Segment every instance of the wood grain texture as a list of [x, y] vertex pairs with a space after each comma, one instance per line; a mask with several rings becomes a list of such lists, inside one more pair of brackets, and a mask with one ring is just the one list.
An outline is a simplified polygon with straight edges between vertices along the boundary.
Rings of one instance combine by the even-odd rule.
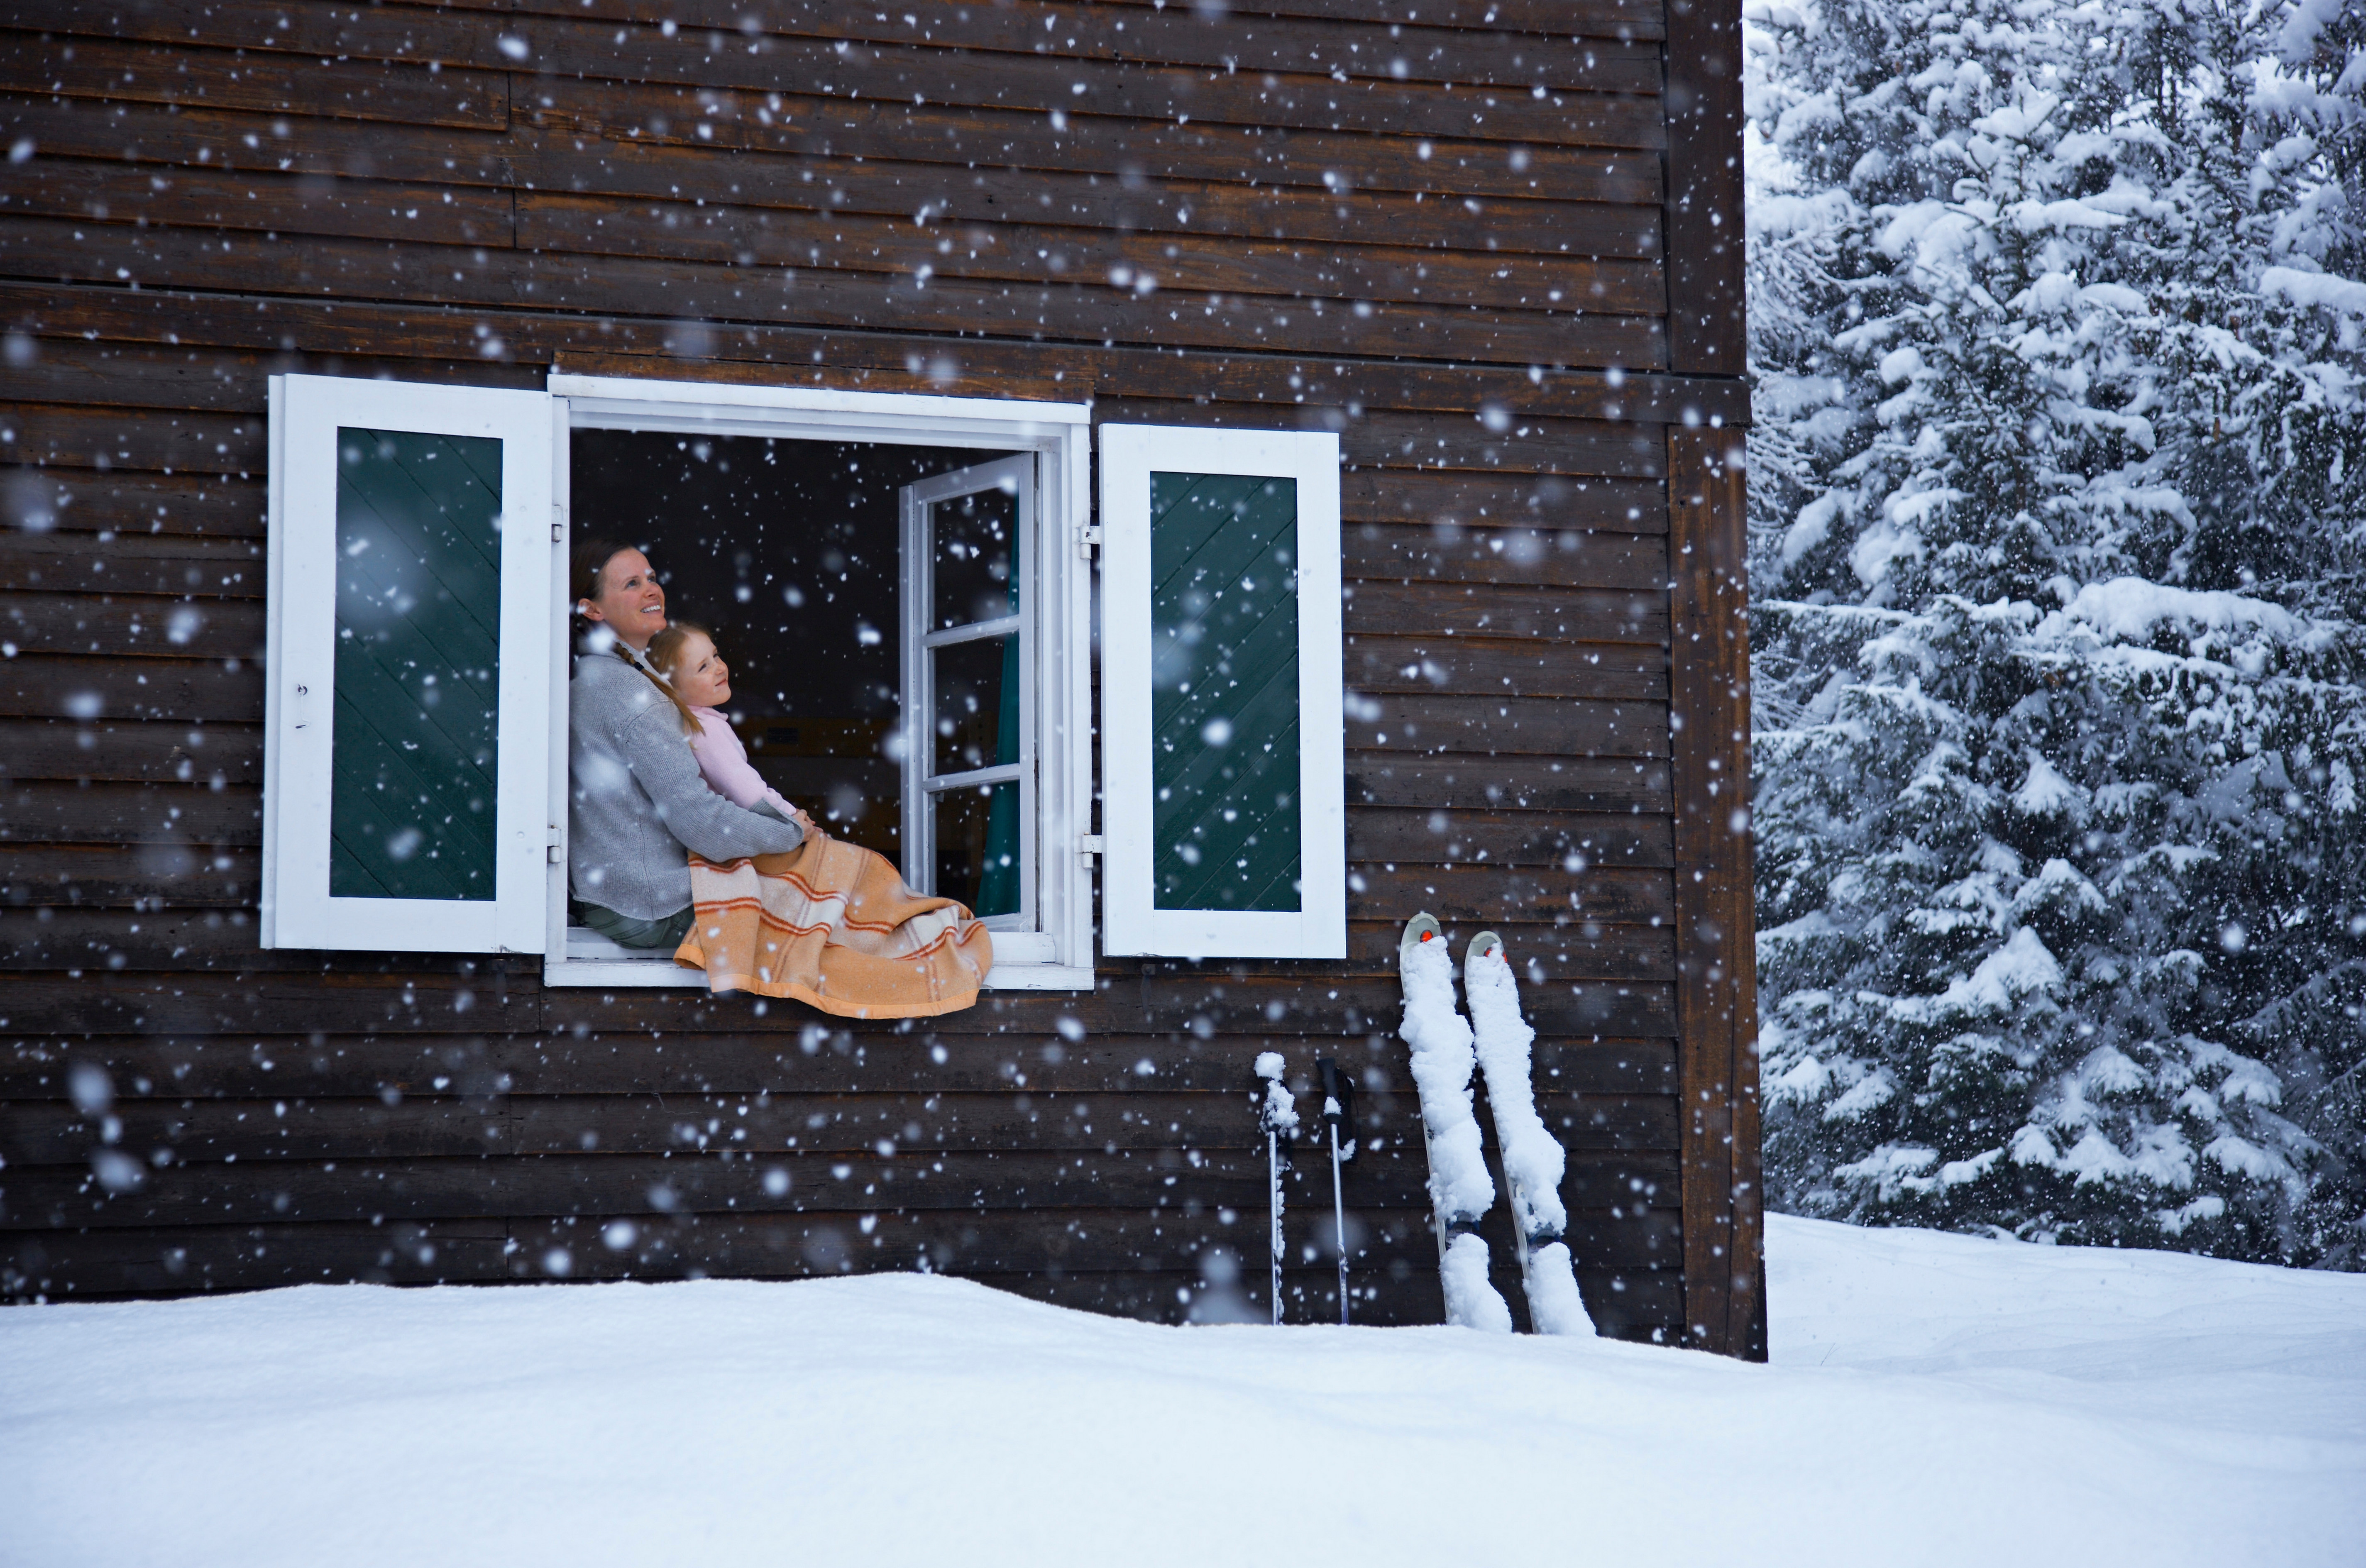
[[1754, 1342], [1762, 1253], [1757, 1101], [1754, 925], [1748, 808], [1749, 660], [1743, 468], [1739, 433], [1670, 431], [1671, 549], [1678, 564], [1673, 592], [1671, 721], [1677, 728], [1673, 760], [1675, 878], [1687, 1332], [1693, 1341], [1721, 1353], [1764, 1357], [1763, 1342]]
[[1745, 370], [1745, 241], [1740, 218], [1742, 206], [1742, 82], [1741, 8], [1733, 0], [1667, 0], [1667, 125], [1670, 363], [1680, 370], [1740, 378]]

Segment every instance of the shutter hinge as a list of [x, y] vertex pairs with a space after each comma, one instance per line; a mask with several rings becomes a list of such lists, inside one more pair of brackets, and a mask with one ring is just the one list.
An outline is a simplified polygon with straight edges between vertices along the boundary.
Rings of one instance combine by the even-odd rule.
[[1106, 842], [1104, 835], [1094, 833], [1084, 833], [1079, 835], [1077, 847], [1080, 853], [1088, 856], [1106, 855]]
[[564, 543], [566, 520], [564, 506], [554, 500], [553, 505], [551, 527], [551, 538], [554, 543]]
[[558, 864], [563, 863], [564, 835], [562, 829], [557, 825], [550, 825], [547, 829], [546, 849], [546, 863]]
[[1078, 546], [1080, 556], [1089, 561], [1103, 543], [1104, 532], [1101, 525], [1087, 524], [1079, 528]]

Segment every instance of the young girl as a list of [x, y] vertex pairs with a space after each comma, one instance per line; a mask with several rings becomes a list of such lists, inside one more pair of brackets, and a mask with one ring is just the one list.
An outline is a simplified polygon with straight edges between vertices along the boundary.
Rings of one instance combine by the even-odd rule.
[[732, 697], [727, 668], [704, 628], [689, 622], [677, 622], [652, 637], [646, 649], [649, 662], [670, 685], [668, 694], [681, 713], [702, 775], [713, 790], [745, 809], [754, 809], [763, 801], [810, 836], [820, 833], [808, 816], [771, 788], [749, 761], [743, 745], [718, 709]]

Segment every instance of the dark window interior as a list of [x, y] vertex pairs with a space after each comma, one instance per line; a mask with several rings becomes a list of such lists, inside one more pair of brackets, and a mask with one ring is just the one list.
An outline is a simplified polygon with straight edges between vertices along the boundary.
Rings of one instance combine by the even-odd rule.
[[[1007, 455], [980, 449], [582, 429], [571, 434], [572, 523], [577, 538], [605, 537], [644, 548], [667, 589], [669, 615], [708, 626], [732, 673], [731, 721], [766, 781], [840, 837], [876, 850], [900, 863], [901, 773], [890, 742], [899, 722], [899, 488], [920, 479]], [[959, 897], [978, 876], [974, 867], [943, 890]]]

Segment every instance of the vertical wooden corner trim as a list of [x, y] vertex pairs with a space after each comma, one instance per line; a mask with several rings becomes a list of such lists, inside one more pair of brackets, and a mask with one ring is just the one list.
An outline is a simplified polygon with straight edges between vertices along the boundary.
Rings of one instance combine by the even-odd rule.
[[1684, 373], [1740, 377], [1745, 369], [1741, 0], [1667, 0], [1664, 107], [1666, 133], [1668, 334], [1671, 369]]
[[1762, 1237], [1752, 889], [1748, 809], [1749, 662], [1742, 443], [1740, 430], [1671, 427], [1668, 432], [1672, 622], [1671, 715], [1676, 877], [1681, 1175], [1687, 1343], [1721, 1353], [1763, 1358], [1759, 1303]]

